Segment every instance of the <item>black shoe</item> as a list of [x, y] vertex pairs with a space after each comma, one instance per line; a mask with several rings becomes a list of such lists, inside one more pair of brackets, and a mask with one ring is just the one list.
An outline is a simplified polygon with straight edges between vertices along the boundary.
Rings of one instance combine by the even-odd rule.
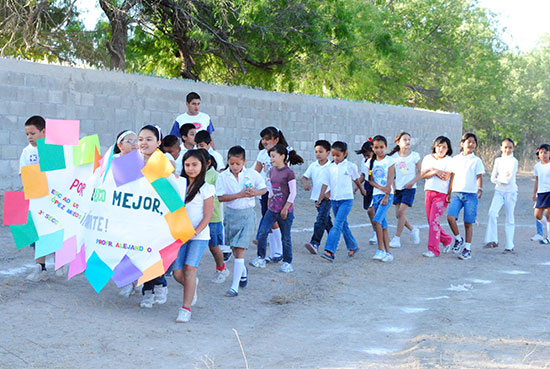
[[239, 283], [239, 287], [242, 288], [246, 287], [248, 283], [248, 269], [249, 268], [245, 267], [246, 271], [246, 276], [241, 276], [240, 282]]

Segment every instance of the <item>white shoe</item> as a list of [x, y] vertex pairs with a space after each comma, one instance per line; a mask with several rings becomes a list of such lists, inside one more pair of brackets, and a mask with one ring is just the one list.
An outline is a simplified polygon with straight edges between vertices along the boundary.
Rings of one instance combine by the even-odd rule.
[[265, 258], [261, 258], [259, 255], [257, 258], [249, 262], [250, 265], [257, 268], [265, 268], [266, 266], [266, 262]]
[[154, 299], [154, 295], [151, 289], [146, 291], [144, 291], [144, 294], [141, 302], [140, 303], [140, 307], [145, 308], [152, 308], [153, 305], [155, 300]]
[[369, 244], [373, 245], [377, 244], [377, 236], [375, 232], [374, 231], [370, 239], [369, 240]]
[[283, 262], [282, 267], [281, 265], [280, 271], [284, 273], [289, 273], [293, 271], [293, 268], [291, 263]]
[[194, 296], [192, 301], [191, 306], [193, 306], [197, 303], [198, 297], [197, 293], [199, 281], [199, 279], [200, 278], [196, 277], [196, 286]]
[[537, 233], [538, 234], [535, 234], [532, 238], [531, 236], [531, 241], [541, 241], [545, 238], [543, 236]]
[[178, 315], [176, 319], [176, 322], [181, 323], [185, 322], [189, 322], [191, 317], [191, 312], [188, 310], [181, 307], [180, 306], [178, 313]]
[[453, 244], [452, 242], [448, 244], [449, 245], [444, 246], [442, 252], [445, 253], [449, 253], [451, 250], [451, 248]]
[[386, 253], [386, 255], [380, 260], [383, 262], [388, 263], [393, 261], [394, 259], [393, 255], [390, 253]]
[[49, 277], [46, 270], [42, 270], [42, 268], [41, 264], [35, 264], [32, 268], [32, 270], [30, 274], [26, 277], [27, 280], [35, 282], [48, 280]]
[[386, 256], [386, 252], [381, 250], [377, 250], [373, 257], [371, 258], [374, 260], [381, 260]]
[[65, 277], [68, 273], [68, 264], [64, 265], [55, 271], [56, 278], [57, 277], [61, 277], [59, 278]]
[[418, 227], [414, 227], [412, 231], [411, 230], [412, 242], [415, 244], [419, 244], [420, 242], [420, 231]]
[[436, 256], [432, 251], [428, 251], [421, 254], [425, 257], [430, 258], [436, 257]]
[[226, 279], [229, 275], [230, 273], [228, 269], [226, 268], [225, 267], [222, 271], [216, 270], [214, 278], [213, 277], [212, 282], [217, 283], [224, 283]]
[[154, 299], [154, 303], [158, 304], [162, 304], [166, 303], [167, 299], [168, 287], [156, 286], [155, 288]]
[[393, 248], [399, 248], [401, 247], [400, 238], [396, 236], [394, 236], [390, 242], [389, 246]]
[[127, 298], [131, 295], [135, 294], [136, 290], [135, 289], [136, 285], [134, 284], [137, 282], [133, 282], [121, 288], [119, 292], [119, 295], [123, 297]]

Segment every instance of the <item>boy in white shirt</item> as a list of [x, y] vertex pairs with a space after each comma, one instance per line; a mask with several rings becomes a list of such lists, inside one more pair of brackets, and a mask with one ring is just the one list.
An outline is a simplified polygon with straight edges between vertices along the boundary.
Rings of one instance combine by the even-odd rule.
[[[183, 136], [180, 136], [180, 130], [183, 125], [189, 123], [193, 124], [197, 132], [204, 130], [212, 134], [215, 130], [209, 115], [200, 111], [201, 98], [199, 94], [195, 92], [190, 92], [186, 97], [186, 104], [188, 111], [178, 116], [175, 121], [171, 130], [170, 134], [175, 135], [183, 139]], [[215, 148], [214, 144], [211, 145]]]
[[221, 171], [225, 169], [225, 167], [222, 155], [220, 154], [212, 148], [212, 141], [211, 136], [209, 132], [203, 130], [196, 133], [195, 138], [194, 138], [197, 149], [203, 149], [207, 150], [209, 154], [213, 157], [216, 162], [216, 167], [217, 171]]
[[182, 159], [184, 154], [181, 149], [180, 139], [174, 135], [168, 135], [162, 139], [162, 145], [164, 152], [169, 154], [173, 157], [173, 161], [176, 163], [175, 170], [178, 176], [181, 176], [182, 171], [183, 167]]
[[[316, 161], [309, 166], [301, 179], [301, 181], [306, 191], [311, 191], [310, 199], [314, 201], [318, 201], [322, 185], [321, 180], [323, 173], [329, 165], [328, 157], [330, 153], [331, 147], [330, 143], [325, 140], [317, 140], [314, 146]], [[325, 196], [317, 209], [318, 214], [313, 229], [313, 234], [310, 242], [305, 244], [306, 249], [313, 254], [317, 254], [320, 243], [324, 232], [327, 231], [327, 236], [332, 226], [332, 221], [330, 215], [330, 199], [327, 195], [331, 191], [328, 187]], [[312, 185], [307, 181], [311, 179]]]

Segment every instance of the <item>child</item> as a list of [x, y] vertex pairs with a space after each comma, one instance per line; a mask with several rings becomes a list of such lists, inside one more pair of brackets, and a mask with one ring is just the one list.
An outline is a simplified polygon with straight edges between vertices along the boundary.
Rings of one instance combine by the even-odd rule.
[[249, 264], [258, 268], [265, 268], [266, 262], [265, 258], [266, 254], [267, 240], [268, 235], [273, 225], [277, 222], [281, 230], [282, 235], [283, 263], [280, 269], [281, 272], [288, 273], [293, 271], [292, 262], [292, 252], [291, 231], [292, 223], [294, 218], [293, 209], [293, 205], [296, 195], [296, 181], [294, 172], [287, 166], [287, 162], [292, 165], [303, 163], [303, 159], [293, 150], [288, 153], [286, 145], [278, 144], [269, 149], [269, 153], [273, 166], [269, 174], [270, 183], [268, 208], [260, 223], [256, 239], [258, 243], [257, 259], [253, 260]]
[[378, 244], [378, 249], [373, 257], [374, 260], [378, 260], [384, 262], [390, 262], [394, 259], [389, 248], [389, 238], [386, 214], [393, 201], [393, 189], [395, 174], [395, 169], [394, 160], [386, 155], [387, 143], [385, 137], [378, 135], [373, 138], [372, 144], [373, 146], [374, 157], [370, 159], [368, 164], [369, 170], [369, 182], [374, 187], [373, 192], [373, 207], [375, 211], [375, 215], [373, 219], [373, 224], [376, 231]]
[[190, 92], [186, 97], [186, 103], [187, 111], [176, 118], [170, 133], [171, 135], [175, 135], [183, 138], [183, 136], [179, 136], [181, 127], [185, 124], [192, 123], [197, 132], [205, 130], [212, 134], [215, 130], [209, 115], [200, 111], [201, 99], [199, 94], [195, 92]]
[[[214, 278], [212, 281], [215, 283], [223, 283], [229, 274], [224, 261], [224, 257], [220, 247], [223, 243], [222, 207], [216, 195], [214, 196], [213, 211], [209, 226], [210, 232], [209, 249], [216, 263], [216, 273]], [[214, 158], [204, 149], [198, 149], [207, 159], [207, 163], [208, 169], [205, 176], [206, 183], [213, 185], [215, 188], [219, 175]]]
[[432, 148], [432, 154], [425, 156], [422, 162], [421, 169], [422, 178], [426, 179], [424, 187], [425, 193], [425, 208], [429, 227], [428, 250], [422, 255], [429, 258], [435, 257], [440, 255], [439, 244], [443, 244], [445, 253], [449, 253], [453, 238], [445, 232], [441, 226], [441, 219], [451, 199], [452, 181], [451, 157], [452, 153], [451, 142], [446, 136], [439, 136], [434, 141]]
[[[321, 179], [323, 173], [328, 167], [329, 163], [328, 158], [331, 147], [329, 142], [325, 140], [317, 140], [314, 146], [316, 161], [309, 166], [301, 179], [301, 181], [306, 191], [311, 191], [310, 199], [314, 201], [318, 201], [322, 184]], [[306, 249], [313, 254], [317, 254], [320, 243], [324, 232], [328, 233], [332, 227], [332, 223], [330, 215], [330, 197], [328, 193], [331, 190], [328, 188], [326, 193], [320, 204], [317, 208], [317, 217], [313, 229], [313, 234], [309, 243], [305, 243]], [[311, 179], [312, 185], [307, 181]]]
[[182, 140], [181, 150], [181, 154], [184, 155], [187, 151], [195, 148], [195, 143], [194, 139], [196, 134], [196, 130], [194, 125], [190, 123], [187, 123], [182, 125], [180, 129], [180, 133]]
[[[459, 253], [459, 259], [466, 260], [471, 258], [471, 244], [473, 233], [473, 224], [476, 221], [478, 200], [481, 198], [483, 190], [482, 185], [482, 176], [485, 172], [481, 159], [474, 154], [477, 144], [477, 137], [472, 133], [465, 133], [462, 138], [461, 143], [461, 153], [453, 157], [451, 167], [454, 174], [452, 188], [453, 196], [449, 206], [447, 219], [450, 227], [455, 237], [455, 242], [453, 248], [453, 253]], [[456, 221], [462, 208], [464, 209], [465, 242], [460, 234]]]
[[[368, 174], [369, 170], [367, 166], [368, 159], [371, 159], [374, 154], [372, 150], [372, 137], [362, 145], [361, 150], [356, 150], [357, 155], [363, 155], [364, 160], [361, 165], [361, 171], [360, 180], [363, 184], [366, 194], [363, 198], [363, 207], [366, 211], [372, 226], [374, 215], [374, 209], [372, 206], [373, 189], [374, 189], [368, 180]], [[377, 244], [376, 233], [373, 224], [373, 234], [369, 240], [369, 244]]]
[[[535, 218], [536, 230], [537, 233], [532, 237], [531, 238], [532, 241], [539, 241], [540, 244], [546, 244], [550, 243], [550, 239], [544, 237], [544, 230], [543, 223], [542, 221]], [[550, 222], [550, 209], [545, 210], [545, 222]], [[539, 150], [537, 150], [536, 152], [536, 156], [540, 161], [539, 154]], [[533, 206], [534, 209], [536, 206], [536, 201]]]
[[125, 130], [120, 132], [117, 136], [116, 140], [116, 144], [114, 148], [114, 157], [118, 157], [124, 155], [133, 151], [137, 149], [137, 134], [130, 130]]
[[[534, 169], [535, 181], [533, 195], [533, 201], [536, 201], [534, 213], [535, 218], [540, 221], [543, 219], [543, 214], [550, 209], [550, 144], [541, 144], [537, 150], [537, 154], [540, 161], [535, 165]], [[546, 219], [547, 236], [545, 244], [546, 243], [550, 242], [550, 222]]]
[[222, 169], [224, 166], [223, 157], [216, 151], [212, 148], [212, 141], [210, 133], [204, 130], [196, 133], [194, 140], [197, 148], [202, 149], [206, 149], [209, 154], [213, 156], [216, 162], [217, 168]]
[[[20, 157], [20, 167], [19, 174], [21, 174], [21, 168], [24, 166], [39, 164], [39, 160], [37, 146], [37, 140], [45, 137], [45, 121], [43, 117], [39, 116], [31, 116], [25, 123], [25, 131], [27, 139], [29, 143], [23, 150]], [[35, 259], [35, 264], [32, 269], [31, 273], [27, 277], [27, 279], [34, 282], [43, 281], [47, 280], [49, 278], [47, 273], [46, 262], [46, 256], [45, 256]], [[30, 246], [34, 248], [34, 242]]]
[[183, 156], [183, 166], [182, 177], [187, 178], [186, 201], [186, 209], [190, 220], [195, 230], [194, 236], [180, 247], [177, 258], [172, 265], [173, 277], [184, 287], [183, 304], [179, 311], [175, 322], [188, 322], [191, 317], [191, 306], [196, 304], [198, 280], [196, 273], [203, 254], [209, 243], [210, 235], [209, 225], [213, 210], [215, 187], [205, 182], [207, 167], [207, 161], [203, 150], [190, 150]]
[[182, 160], [184, 153], [181, 148], [181, 145], [179, 137], [172, 135], [168, 135], [162, 139], [162, 146], [165, 153], [171, 154], [172, 159], [175, 163], [175, 171], [178, 176], [182, 173], [183, 165]]
[[256, 219], [256, 214], [254, 210], [256, 196], [262, 196], [267, 191], [264, 179], [255, 170], [245, 168], [246, 159], [245, 150], [240, 146], [234, 146], [228, 150], [228, 168], [220, 173], [216, 185], [216, 194], [219, 201], [225, 203], [224, 210], [224, 227], [226, 243], [232, 247], [234, 258], [234, 267], [232, 287], [227, 291], [226, 296], [233, 297], [238, 295], [239, 287], [245, 287], [248, 282], [248, 276], [244, 261], [244, 254], [254, 236]]
[[417, 226], [413, 228], [406, 217], [406, 212], [409, 207], [412, 207], [416, 192], [416, 183], [421, 179], [420, 168], [421, 165], [419, 153], [411, 151], [411, 137], [409, 133], [405, 132], [400, 132], [395, 139], [396, 146], [388, 155], [394, 160], [395, 166], [395, 190], [393, 202], [396, 208], [396, 216], [398, 220], [396, 234], [392, 239], [390, 243], [390, 247], [401, 247], [401, 241], [400, 237], [404, 227], [411, 231], [413, 244], [420, 244], [419, 230]]
[[505, 138], [501, 143], [501, 148], [502, 156], [495, 159], [491, 176], [491, 182], [495, 184], [495, 192], [489, 210], [489, 218], [485, 236], [485, 248], [493, 248], [498, 247], [497, 220], [500, 209], [504, 204], [506, 212], [506, 224], [505, 228], [506, 234], [506, 245], [503, 253], [512, 253], [514, 250], [514, 211], [517, 198], [518, 187], [516, 183], [516, 176], [518, 168], [518, 160], [513, 156], [514, 144], [513, 140], [509, 138]]
[[323, 174], [321, 180], [322, 186], [316, 203], [316, 207], [320, 207], [328, 187], [330, 190], [330, 195], [331, 205], [334, 215], [334, 222], [326, 241], [324, 251], [321, 257], [330, 262], [334, 262], [335, 254], [341, 235], [343, 234], [348, 252], [348, 257], [353, 257], [358, 252], [359, 248], [357, 242], [348, 226], [347, 217], [352, 208], [354, 195], [353, 184], [354, 182], [364, 196], [366, 193], [359, 181], [359, 173], [356, 165], [347, 160], [348, 151], [347, 144], [341, 141], [337, 141], [332, 144], [331, 151], [333, 160]]

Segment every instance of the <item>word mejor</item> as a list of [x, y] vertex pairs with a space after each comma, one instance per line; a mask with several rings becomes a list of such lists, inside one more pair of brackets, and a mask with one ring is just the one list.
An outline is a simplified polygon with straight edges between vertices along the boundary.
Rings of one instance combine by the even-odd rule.
[[159, 214], [162, 215], [163, 213], [159, 211], [159, 206], [161, 205], [161, 201], [157, 198], [152, 198], [147, 196], [139, 195], [136, 200], [133, 193], [126, 193], [115, 191], [113, 191], [113, 196], [112, 205], [129, 209], [133, 209], [137, 210], [139, 209], [150, 210]]

